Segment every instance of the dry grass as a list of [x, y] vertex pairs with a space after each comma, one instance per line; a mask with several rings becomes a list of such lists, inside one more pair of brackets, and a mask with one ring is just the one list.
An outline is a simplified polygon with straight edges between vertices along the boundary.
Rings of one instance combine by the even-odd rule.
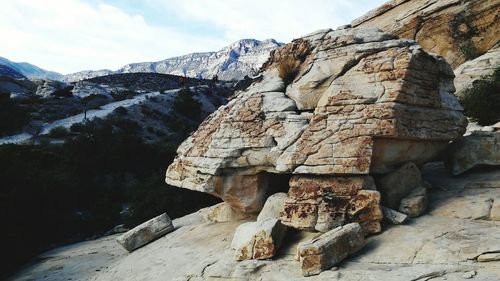
[[295, 78], [298, 73], [300, 62], [292, 57], [287, 57], [279, 62], [277, 66], [278, 71], [279, 73], [279, 77], [283, 80], [286, 85], [290, 84]]

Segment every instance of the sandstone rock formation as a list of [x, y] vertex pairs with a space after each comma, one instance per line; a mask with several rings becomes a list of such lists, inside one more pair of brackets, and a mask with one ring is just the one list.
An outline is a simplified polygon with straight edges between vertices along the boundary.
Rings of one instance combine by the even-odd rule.
[[468, 61], [457, 67], [454, 71], [456, 77], [454, 81], [455, 86], [457, 95], [459, 95], [464, 90], [470, 87], [474, 81], [478, 80], [484, 77], [492, 74], [496, 68], [500, 67], [500, 44], [490, 50], [486, 53], [472, 60]]
[[267, 199], [264, 205], [257, 218], [257, 221], [261, 221], [266, 219], [269, 218], [274, 218], [278, 219], [280, 216], [280, 214], [283, 209], [285, 202], [287, 198], [287, 194], [285, 193], [276, 193], [267, 198]]
[[464, 1], [454, 0], [393, 0], [351, 22], [353, 27], [376, 27], [402, 38], [414, 39], [427, 51], [439, 54], [445, 58], [454, 68], [468, 60], [473, 56], [484, 54], [498, 42], [498, 31], [500, 27], [499, 15], [500, 7], [500, 2], [488, 0], [468, 0]]
[[424, 213], [428, 206], [428, 201], [427, 192], [426, 188], [422, 187], [418, 187], [412, 191], [409, 195], [402, 199], [399, 207], [399, 211], [407, 215], [412, 218], [420, 216]]
[[360, 250], [364, 245], [364, 234], [358, 223], [352, 223], [331, 230], [328, 232], [312, 240], [303, 242], [298, 245], [298, 254], [302, 272], [304, 276], [316, 275], [327, 269], [331, 268], [348, 256], [353, 254]]
[[250, 217], [249, 214], [243, 213], [239, 211], [235, 210], [226, 202], [222, 202], [213, 206], [204, 208], [197, 211], [202, 215], [204, 220], [212, 222], [218, 222], [237, 221], [247, 219]]
[[[234, 209], [248, 213], [258, 213], [269, 195], [281, 191], [289, 191], [281, 219], [283, 223], [301, 229], [327, 231], [344, 223], [359, 222], [367, 234], [380, 231], [381, 212], [379, 207], [380, 197], [369, 175], [391, 172], [410, 161], [420, 165], [437, 155], [449, 142], [463, 135], [467, 122], [453, 93], [453, 70], [442, 58], [424, 52], [414, 41], [402, 39], [375, 29], [358, 29], [345, 27], [337, 30], [322, 30], [296, 40], [272, 52], [269, 60], [263, 67], [262, 79], [253, 84], [215, 112], [179, 147], [177, 157], [167, 170], [166, 182], [172, 185], [210, 193], [220, 197]], [[292, 81], [281, 79], [279, 64], [294, 59], [298, 72]]]
[[174, 230], [174, 227], [170, 219], [166, 213], [161, 215], [143, 223], [120, 236], [115, 240], [120, 244], [128, 251], [131, 252], [142, 246], [143, 246], [168, 233]]
[[466, 136], [450, 145], [446, 154], [447, 160], [446, 164], [452, 174], [457, 175], [462, 173], [478, 165], [500, 165], [500, 132], [481, 132], [475, 131], [471, 135]]

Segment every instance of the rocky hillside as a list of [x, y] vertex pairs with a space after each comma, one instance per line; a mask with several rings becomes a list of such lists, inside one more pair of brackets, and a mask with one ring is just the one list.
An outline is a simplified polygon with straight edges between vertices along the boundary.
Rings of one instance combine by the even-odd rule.
[[23, 62], [13, 62], [5, 58], [0, 57], [0, 65], [4, 65], [9, 67], [20, 73], [25, 76], [31, 79], [41, 79], [58, 80], [62, 79], [63, 75], [56, 72], [46, 70], [38, 67], [29, 63]]
[[500, 30], [500, 5], [499, 1], [483, 0], [468, 0], [464, 1], [450, 0], [393, 0], [351, 22], [353, 27], [376, 27], [403, 38], [415, 39], [425, 50], [442, 55], [454, 68], [467, 61], [485, 53], [498, 43], [498, 30]]
[[126, 65], [115, 71], [106, 70], [77, 72], [65, 76], [64, 81], [76, 81], [109, 74], [114, 73], [127, 73], [146, 72], [170, 74], [199, 78], [210, 79], [217, 74], [220, 80], [240, 80], [246, 75], [256, 74], [260, 67], [268, 58], [270, 51], [280, 46], [281, 44], [272, 39], [261, 41], [250, 39], [242, 39], [216, 52], [194, 53], [178, 57], [171, 58], [156, 62], [133, 63]]

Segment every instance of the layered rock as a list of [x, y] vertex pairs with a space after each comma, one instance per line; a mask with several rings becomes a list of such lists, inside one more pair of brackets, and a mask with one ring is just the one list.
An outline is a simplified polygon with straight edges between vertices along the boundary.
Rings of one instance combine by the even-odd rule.
[[[166, 181], [172, 185], [210, 193], [220, 197], [235, 209], [245, 212], [258, 212], [269, 194], [290, 189], [282, 218], [284, 223], [302, 229], [326, 231], [341, 224], [353, 221], [360, 222], [367, 233], [380, 231], [381, 212], [379, 206], [380, 196], [373, 186], [367, 189], [370, 174], [391, 172], [408, 161], [421, 164], [436, 156], [448, 142], [463, 135], [467, 122], [453, 93], [453, 70], [442, 58], [425, 53], [414, 41], [402, 39], [375, 29], [360, 29], [344, 28], [336, 30], [322, 30], [296, 40], [273, 52], [263, 68], [262, 79], [252, 85], [214, 113], [179, 147], [177, 157], [167, 170]], [[296, 60], [297, 74], [292, 81], [285, 84], [278, 70], [281, 63], [291, 59]], [[295, 175], [288, 183], [289, 178], [278, 174]]]
[[500, 9], [499, 1], [483, 0], [469, 0], [465, 1], [451, 0], [393, 0], [351, 22], [353, 27], [376, 27], [402, 38], [414, 39], [426, 50], [443, 56], [454, 68], [475, 56], [486, 53], [498, 42], [498, 31], [500, 27], [498, 16]]
[[480, 132], [476, 131], [469, 135], [450, 145], [446, 154], [446, 165], [453, 175], [458, 175], [478, 165], [500, 165], [500, 132]]

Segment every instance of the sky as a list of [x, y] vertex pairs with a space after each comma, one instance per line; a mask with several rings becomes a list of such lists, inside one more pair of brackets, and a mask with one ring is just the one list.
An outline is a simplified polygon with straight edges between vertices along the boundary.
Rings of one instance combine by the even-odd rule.
[[126, 64], [134, 62], [155, 61], [195, 52], [215, 51], [240, 39], [252, 38], [260, 40], [272, 38], [285, 43], [319, 29], [332, 28], [349, 23], [355, 18], [381, 5], [386, 0], [127, 0], [0, 0], [0, 56], [16, 62], [25, 61], [46, 69], [66, 74], [84, 70], [110, 69], [114, 70]]

